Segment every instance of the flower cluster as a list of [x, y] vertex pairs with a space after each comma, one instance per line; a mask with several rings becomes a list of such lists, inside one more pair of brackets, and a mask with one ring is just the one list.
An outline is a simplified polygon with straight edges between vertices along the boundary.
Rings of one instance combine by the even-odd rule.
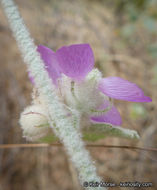
[[[80, 120], [86, 123], [102, 123], [109, 124], [115, 126], [120, 126], [122, 122], [120, 115], [118, 111], [114, 105], [112, 99], [116, 99], [135, 102], [148, 102], [152, 101], [150, 97], [145, 96], [142, 90], [135, 84], [121, 78], [117, 77], [111, 77], [103, 78], [101, 73], [98, 69], [94, 68], [94, 57], [93, 52], [89, 44], [75, 44], [77, 45], [64, 46], [59, 49], [55, 52], [48, 48], [42, 45], [38, 46], [38, 51], [45, 64], [45, 68], [56, 87], [56, 91], [62, 102], [66, 107], [78, 116]], [[20, 122], [24, 131], [24, 135], [26, 136], [28, 140], [35, 140], [39, 137], [45, 136], [49, 131], [48, 123], [46, 119], [47, 112], [42, 103], [42, 99], [40, 95], [35, 96], [33, 101], [33, 105], [26, 109], [21, 115]], [[32, 77], [30, 76], [31, 82], [35, 85]], [[30, 119], [31, 123], [26, 121]], [[85, 124], [82, 122], [81, 125]], [[32, 129], [33, 125], [35, 127]]]

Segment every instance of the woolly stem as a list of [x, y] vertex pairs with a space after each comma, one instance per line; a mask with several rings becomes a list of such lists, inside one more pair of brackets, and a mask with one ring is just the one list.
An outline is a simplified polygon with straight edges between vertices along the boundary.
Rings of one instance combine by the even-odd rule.
[[[44, 68], [44, 64], [40, 57], [39, 53], [36, 51], [36, 47], [21, 17], [17, 8], [12, 0], [1, 0], [1, 2], [9, 22], [11, 28], [20, 50], [23, 56], [25, 62], [35, 81], [35, 84], [39, 91], [44, 97], [45, 104], [48, 110], [49, 114], [49, 122], [50, 126], [53, 126], [54, 131], [56, 134], [64, 144], [70, 157], [78, 171], [81, 182], [82, 183], [85, 181], [89, 182], [92, 181], [100, 181], [101, 179], [97, 176], [95, 167], [93, 161], [92, 161], [88, 152], [84, 147], [84, 143], [81, 138], [81, 134], [73, 125], [71, 118], [67, 117], [67, 111], [63, 105], [61, 104], [59, 99], [55, 91], [55, 87], [52, 83], [45, 69]], [[101, 187], [96, 187], [97, 190], [106, 189]], [[94, 189], [96, 188], [89, 187], [86, 189]], [[54, 127], [54, 123], [56, 124]]]

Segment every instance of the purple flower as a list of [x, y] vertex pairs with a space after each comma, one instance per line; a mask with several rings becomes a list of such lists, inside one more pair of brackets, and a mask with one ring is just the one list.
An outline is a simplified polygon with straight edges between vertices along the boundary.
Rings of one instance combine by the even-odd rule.
[[111, 101], [111, 98], [116, 99], [135, 102], [152, 102], [151, 98], [145, 96], [142, 90], [135, 84], [121, 78], [117, 77], [112, 77], [102, 78], [101, 74], [98, 70], [93, 68], [94, 66], [94, 56], [91, 48], [89, 44], [75, 44], [77, 45], [64, 46], [59, 49], [55, 52], [48, 48], [42, 45], [38, 46], [38, 51], [45, 64], [45, 67], [50, 77], [55, 85], [59, 95], [61, 96], [63, 101], [66, 105], [72, 109], [76, 109], [88, 120], [93, 123], [105, 123], [115, 125], [121, 125], [122, 121], [119, 113]]

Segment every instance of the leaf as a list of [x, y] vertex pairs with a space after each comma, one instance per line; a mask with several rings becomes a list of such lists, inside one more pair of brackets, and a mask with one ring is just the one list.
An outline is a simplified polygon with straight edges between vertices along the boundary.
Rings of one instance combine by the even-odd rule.
[[[107, 124], [94, 124], [90, 126], [82, 129], [82, 134], [83, 140], [91, 142], [94, 142], [98, 140], [103, 139], [110, 136], [122, 138], [133, 139], [139, 139], [139, 136], [136, 131], [128, 129], [123, 128], [118, 126], [114, 126]], [[52, 143], [60, 141], [58, 140], [60, 139], [53, 134], [49, 135], [47, 135], [47, 136], [40, 139], [40, 142], [43, 143]]]
[[97, 140], [103, 139], [109, 136], [117, 137], [122, 138], [132, 139], [136, 140], [139, 139], [139, 136], [137, 132], [133, 130], [123, 128], [119, 126], [114, 126], [107, 124], [94, 124], [87, 128], [84, 128], [83, 131], [83, 139], [88, 141], [92, 141], [93, 142]]
[[88, 132], [83, 134], [83, 138], [84, 140], [94, 142], [98, 140], [106, 138], [105, 137], [105, 135], [103, 134], [99, 134], [91, 132]]
[[49, 135], [48, 135], [40, 139], [40, 143], [47, 143], [52, 144], [50, 143], [58, 142], [59, 141], [58, 137], [57, 137], [53, 134]]

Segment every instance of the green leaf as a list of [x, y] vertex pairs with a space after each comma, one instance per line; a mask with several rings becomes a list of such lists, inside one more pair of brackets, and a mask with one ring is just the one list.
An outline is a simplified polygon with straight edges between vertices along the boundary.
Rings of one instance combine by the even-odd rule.
[[53, 134], [49, 135], [48, 135], [40, 139], [40, 143], [50, 143], [48, 144], [54, 143], [58, 141], [59, 141], [58, 137], [57, 137]]
[[103, 139], [105, 138], [105, 134], [99, 134], [91, 132], [88, 132], [83, 134], [83, 138], [84, 140], [94, 142], [98, 140]]
[[137, 132], [133, 130], [123, 128], [119, 126], [114, 126], [107, 124], [94, 124], [87, 128], [84, 128], [83, 131], [83, 139], [88, 141], [92, 141], [93, 142], [97, 140], [103, 139], [109, 136], [117, 137], [121, 138], [134, 139], [136, 140], [139, 139], [139, 136]]
[[[83, 139], [83, 140], [87, 141], [94, 142], [98, 140], [103, 139], [110, 136], [122, 138], [133, 139], [137, 140], [138, 138], [139, 140], [139, 136], [136, 131], [128, 129], [123, 128], [118, 126], [114, 126], [107, 124], [94, 124], [90, 126], [82, 129]], [[51, 144], [52, 143], [60, 141], [58, 140], [60, 139], [53, 134], [50, 134], [45, 137], [41, 138], [40, 141], [42, 143], [47, 143]]]

